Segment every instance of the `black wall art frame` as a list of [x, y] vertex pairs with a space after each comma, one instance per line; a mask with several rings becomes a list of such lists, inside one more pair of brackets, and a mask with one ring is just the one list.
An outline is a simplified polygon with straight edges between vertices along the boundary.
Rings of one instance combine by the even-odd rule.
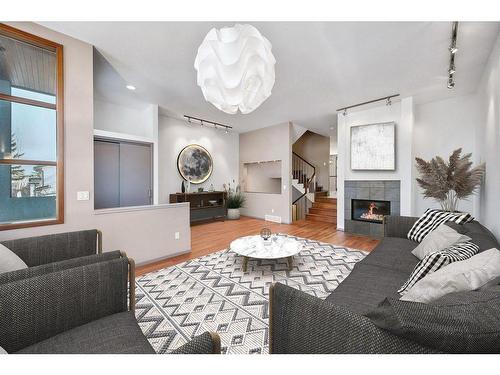
[[189, 181], [194, 184], [200, 184], [206, 181], [211, 176], [213, 169], [213, 161], [209, 152], [203, 147], [197, 144], [190, 144], [182, 149], [179, 154], [177, 160], [177, 166], [179, 173], [184, 180]]

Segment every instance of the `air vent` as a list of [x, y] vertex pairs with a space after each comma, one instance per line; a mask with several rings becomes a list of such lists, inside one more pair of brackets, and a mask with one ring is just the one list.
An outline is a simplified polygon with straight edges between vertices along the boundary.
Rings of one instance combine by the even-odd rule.
[[281, 216], [267, 215], [265, 215], [265, 220], [281, 224], [282, 221]]

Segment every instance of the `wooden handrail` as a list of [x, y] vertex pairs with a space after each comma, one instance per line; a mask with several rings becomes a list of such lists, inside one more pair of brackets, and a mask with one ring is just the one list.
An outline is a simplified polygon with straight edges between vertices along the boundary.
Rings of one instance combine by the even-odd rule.
[[310, 163], [302, 157], [294, 152], [292, 152], [292, 155], [296, 156], [298, 158], [304, 162], [308, 165], [313, 168], [315, 174], [315, 168], [316, 170], [315, 166]]

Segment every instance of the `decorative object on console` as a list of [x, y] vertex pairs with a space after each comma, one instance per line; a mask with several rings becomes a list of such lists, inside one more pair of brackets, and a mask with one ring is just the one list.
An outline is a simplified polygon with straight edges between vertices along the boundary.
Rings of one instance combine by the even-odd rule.
[[[246, 200], [245, 196], [241, 193], [240, 185], [237, 185], [235, 189], [231, 188], [231, 183], [226, 184], [228, 185], [224, 184], [224, 188], [227, 192], [227, 203], [228, 211], [227, 216], [229, 220], [236, 220], [240, 218], [240, 208], [244, 207], [244, 205]], [[233, 182], [234, 184], [234, 179]]]
[[351, 127], [351, 170], [395, 170], [395, 122], [355, 126]]
[[456, 212], [459, 200], [464, 199], [475, 193], [481, 184], [485, 173], [485, 164], [483, 163], [473, 168], [470, 159], [472, 155], [468, 154], [461, 156], [462, 150], [460, 147], [450, 155], [448, 162], [445, 162], [442, 157], [437, 156], [428, 162], [420, 158], [415, 158], [417, 169], [421, 176], [415, 180], [423, 190], [424, 198], [432, 198], [439, 202], [443, 210], [447, 211]]
[[206, 100], [222, 111], [231, 114], [235, 114], [239, 111], [244, 114], [250, 113], [260, 106], [270, 95], [275, 81], [275, 71], [274, 66], [276, 61], [271, 51], [272, 47], [269, 41], [253, 26], [246, 24], [237, 24], [232, 27], [225, 27], [218, 30], [214, 28], [210, 30], [199, 47], [194, 66], [197, 71], [197, 83], [200, 87]]
[[189, 191], [189, 183], [198, 184], [202, 183], [208, 179], [212, 173], [213, 169], [213, 162], [210, 153], [202, 146], [195, 144], [191, 144], [182, 149], [177, 158], [177, 164], [178, 170], [182, 178], [188, 182], [188, 193]]
[[184, 180], [182, 180], [181, 185], [181, 192], [184, 193], [186, 192], [185, 183], [184, 185]]

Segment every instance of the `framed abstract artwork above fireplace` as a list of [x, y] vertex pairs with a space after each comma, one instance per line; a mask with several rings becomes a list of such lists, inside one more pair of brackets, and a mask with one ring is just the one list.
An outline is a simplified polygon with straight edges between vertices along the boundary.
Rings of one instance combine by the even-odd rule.
[[391, 171], [395, 170], [395, 123], [392, 122], [353, 126], [350, 128], [351, 152], [350, 156], [351, 170], [380, 170]]

